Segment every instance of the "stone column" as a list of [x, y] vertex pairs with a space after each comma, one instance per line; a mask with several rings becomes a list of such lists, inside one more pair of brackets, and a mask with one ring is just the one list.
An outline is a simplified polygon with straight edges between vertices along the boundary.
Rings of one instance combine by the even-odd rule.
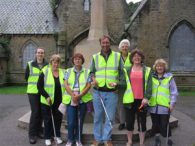
[[91, 0], [91, 20], [89, 33], [88, 38], [88, 40], [96, 40], [103, 36], [103, 35], [107, 35], [108, 33], [106, 19], [105, 20], [106, 16], [106, 6], [107, 0]]

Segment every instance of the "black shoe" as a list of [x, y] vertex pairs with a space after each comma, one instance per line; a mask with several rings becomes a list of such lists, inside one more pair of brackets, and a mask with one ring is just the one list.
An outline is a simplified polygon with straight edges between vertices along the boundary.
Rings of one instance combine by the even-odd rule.
[[44, 138], [44, 134], [43, 133], [39, 133], [37, 136], [38, 138], [43, 139]]
[[172, 146], [173, 144], [172, 140], [170, 139], [168, 139], [168, 146]]
[[30, 138], [29, 136], [29, 143], [32, 144], [36, 144], [36, 140], [35, 136], [31, 136]]
[[120, 124], [118, 128], [118, 130], [122, 130], [125, 129], [125, 124]]
[[152, 146], [161, 146], [161, 141], [159, 137], [155, 137], [155, 144]]

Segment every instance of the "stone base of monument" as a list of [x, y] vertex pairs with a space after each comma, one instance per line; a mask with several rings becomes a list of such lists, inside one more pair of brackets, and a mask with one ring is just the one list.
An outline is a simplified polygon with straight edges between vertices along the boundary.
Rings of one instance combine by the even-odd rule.
[[[83, 130], [82, 142], [86, 144], [90, 143], [92, 142], [94, 138], [93, 137], [93, 124], [88, 122], [91, 121], [92, 115], [87, 115], [86, 121], [84, 125]], [[119, 124], [114, 124], [113, 126], [112, 139], [113, 143], [120, 144], [124, 144], [127, 142], [126, 131], [126, 130], [119, 131], [118, 128]], [[25, 114], [25, 115], [18, 119], [18, 127], [26, 129], [28, 129], [29, 120], [30, 116], [30, 112], [29, 112]], [[67, 139], [67, 130], [65, 127], [65, 123], [63, 120], [61, 131], [62, 139], [66, 141]], [[148, 129], [146, 134], [146, 138], [152, 136], [150, 135], [151, 127], [152, 125], [150, 116], [148, 116], [147, 119], [147, 129]], [[170, 121], [170, 127], [173, 128], [178, 126], [178, 119], [174, 118], [176, 117], [171, 116]], [[139, 137], [137, 129], [137, 122], [136, 122], [134, 130], [135, 129], [133, 137], [134, 142], [139, 140]]]

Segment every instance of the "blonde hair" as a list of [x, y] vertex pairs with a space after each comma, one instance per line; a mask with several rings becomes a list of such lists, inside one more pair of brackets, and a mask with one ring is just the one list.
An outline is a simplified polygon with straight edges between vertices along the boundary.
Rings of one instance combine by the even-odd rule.
[[50, 58], [50, 63], [51, 65], [52, 61], [57, 61], [59, 64], [61, 62], [61, 58], [59, 54], [53, 54]]
[[164, 66], [165, 72], [167, 72], [168, 68], [168, 64], [164, 59], [160, 58], [156, 60], [153, 66], [153, 70], [156, 71], [156, 68], [157, 64], [163, 64]]
[[130, 41], [128, 39], [124, 39], [119, 43], [119, 47], [118, 48], [120, 52], [123, 45], [124, 44], [126, 43], [130, 49]]

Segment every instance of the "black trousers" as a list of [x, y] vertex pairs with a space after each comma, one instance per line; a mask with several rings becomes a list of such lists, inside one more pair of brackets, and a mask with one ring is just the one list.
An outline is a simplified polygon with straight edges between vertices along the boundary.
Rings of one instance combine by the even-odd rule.
[[[166, 137], [167, 135], [167, 127], [169, 123], [169, 121], [170, 115], [168, 114], [155, 114], [151, 113], [152, 125], [152, 134], [160, 133], [163, 137]], [[169, 129], [168, 136], [171, 136], [171, 129], [169, 126]]]
[[52, 113], [54, 118], [55, 128], [56, 135], [57, 137], [61, 137], [60, 131], [62, 120], [62, 115], [59, 111], [58, 108], [59, 104], [57, 105], [52, 105], [52, 107], [42, 104], [41, 105], [42, 113], [44, 124], [44, 138], [47, 139], [51, 139], [52, 136], [54, 136], [53, 126], [52, 121], [51, 114], [51, 110], [52, 108]]
[[132, 131], [134, 130], [135, 116], [137, 116], [138, 131], [143, 132], [147, 131], [146, 130], [146, 120], [147, 112], [146, 110], [142, 111], [139, 111], [139, 106], [140, 108], [141, 102], [143, 100], [139, 99], [135, 99], [134, 102], [130, 108], [126, 107], [125, 107], [126, 123], [126, 127], [128, 131]]
[[29, 126], [29, 137], [33, 136], [37, 136], [40, 133], [42, 133], [42, 117], [41, 110], [40, 95], [38, 94], [28, 94], [28, 95], [31, 111], [30, 121]]

